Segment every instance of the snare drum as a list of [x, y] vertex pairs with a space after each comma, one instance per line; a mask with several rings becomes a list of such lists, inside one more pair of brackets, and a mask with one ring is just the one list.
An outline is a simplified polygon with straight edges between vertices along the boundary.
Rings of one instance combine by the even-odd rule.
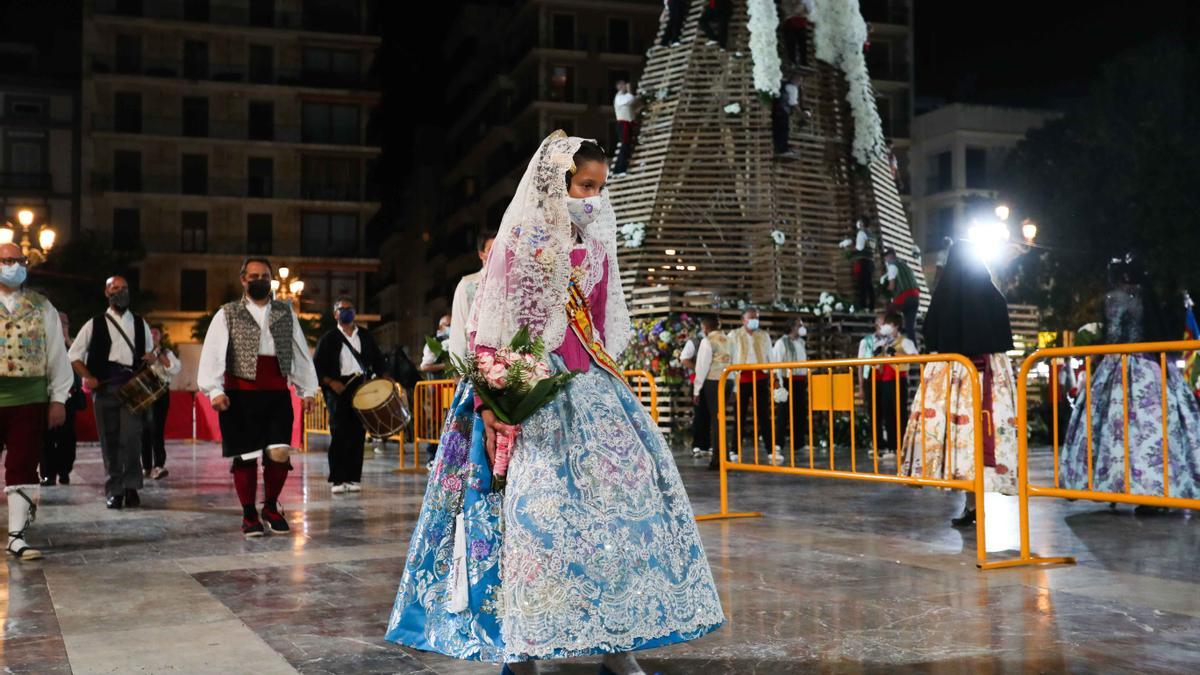
[[134, 373], [130, 380], [118, 388], [117, 397], [131, 413], [138, 414], [149, 408], [154, 402], [168, 392], [170, 379], [157, 362], [148, 367], [142, 368]]
[[377, 378], [364, 383], [356, 390], [352, 399], [352, 406], [362, 421], [367, 432], [373, 437], [384, 438], [394, 435], [409, 424], [411, 417], [403, 390], [393, 381], [386, 378]]

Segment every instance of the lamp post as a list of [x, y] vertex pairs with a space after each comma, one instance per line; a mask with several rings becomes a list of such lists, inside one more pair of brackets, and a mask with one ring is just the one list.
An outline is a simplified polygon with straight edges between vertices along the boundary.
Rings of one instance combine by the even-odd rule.
[[[44, 263], [55, 243], [57, 234], [53, 227], [44, 223], [37, 228], [33, 228], [35, 214], [31, 209], [23, 208], [18, 211], [17, 218], [18, 222], [16, 226], [10, 221], [5, 222], [0, 228], [0, 244], [16, 243], [17, 228], [20, 228], [21, 237], [18, 243], [22, 251], [22, 255], [28, 258], [30, 267]], [[31, 228], [36, 232], [36, 246], [30, 237]]]
[[278, 278], [271, 281], [272, 291], [278, 299], [290, 300], [298, 311], [300, 307], [300, 300], [305, 286], [305, 282], [296, 276], [293, 276], [290, 269], [286, 266], [280, 266], [278, 269]]

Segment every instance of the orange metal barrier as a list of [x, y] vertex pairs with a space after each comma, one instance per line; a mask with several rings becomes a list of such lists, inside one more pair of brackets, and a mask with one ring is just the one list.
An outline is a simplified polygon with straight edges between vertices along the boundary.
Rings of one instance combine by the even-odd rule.
[[[324, 389], [320, 394], [315, 397], [315, 404], [312, 409], [304, 412], [303, 417], [304, 424], [302, 436], [302, 451], [307, 453], [309, 449], [309, 434], [331, 436], [328, 408], [324, 396]], [[402, 460], [405, 441], [405, 433], [403, 429], [397, 433], [387, 438], [398, 442]]]
[[[902, 418], [900, 378], [885, 383], [877, 380], [877, 368], [871, 367], [869, 378], [861, 373], [863, 366], [893, 366], [902, 371], [909, 365], [921, 365], [917, 396], [923, 398], [924, 364], [939, 363], [962, 366], [970, 377], [972, 422], [981, 428], [981, 386], [978, 371], [970, 360], [958, 354], [935, 354], [863, 359], [847, 359], [729, 366], [722, 372], [718, 394], [719, 426], [717, 449], [719, 456], [720, 512], [696, 516], [698, 521], [762, 516], [756, 512], [731, 512], [728, 507], [728, 473], [733, 471], [806, 476], [955, 489], [975, 494], [977, 566], [983, 567], [986, 562], [983, 451], [982, 434], [974, 434], [974, 479], [937, 478], [928, 476], [929, 461], [921, 461], [921, 476], [905, 476], [902, 471], [903, 443], [897, 442], [895, 473], [882, 471], [876, 410], [880, 387], [895, 386], [896, 429], [901, 440], [908, 420]], [[759, 451], [758, 388], [750, 384], [743, 393], [740, 382], [734, 394], [738, 462], [728, 461], [728, 383], [730, 376], [746, 372], [765, 373], [773, 379], [775, 370], [790, 372], [794, 369], [807, 369], [807, 467], [803, 461], [803, 445], [801, 449], [801, 465], [797, 465], [796, 453], [798, 433], [804, 426], [796, 424], [790, 401], [795, 398], [794, 380], [787, 378], [788, 402], [787, 422], [789, 445], [783, 466], [776, 466], [770, 456], [778, 444], [774, 402], [770, 406], [770, 439], [767, 443], [768, 463], [760, 463]], [[863, 386], [863, 406], [869, 405], [872, 430], [868, 470], [859, 470], [857, 442], [854, 431], [855, 403], [854, 386], [856, 378]], [[834, 430], [836, 414], [848, 412], [850, 417], [849, 468], [838, 468]], [[817, 465], [814, 444], [816, 430], [814, 412], [828, 416], [828, 467]], [[751, 411], [754, 444], [752, 458], [742, 446], [741, 396], [753, 396]], [[927, 449], [921, 447], [923, 459], [928, 458]]]
[[420, 443], [438, 444], [446, 417], [452, 407], [457, 381], [452, 379], [418, 381], [414, 389], [412, 414], [413, 416], [412, 465], [406, 467], [403, 446], [400, 453], [400, 465], [395, 473], [421, 473], [427, 471], [420, 459]]
[[639, 401], [645, 401], [644, 395], [648, 394], [649, 400], [649, 413], [656, 425], [659, 421], [658, 398], [658, 392], [655, 380], [651, 373], [645, 370], [625, 370], [623, 374], [633, 390]]
[[[985, 569], [1041, 564], [1074, 564], [1072, 557], [1042, 557], [1030, 553], [1029, 497], [1047, 497], [1200, 510], [1200, 500], [1171, 497], [1169, 493], [1169, 462], [1167, 394], [1168, 352], [1200, 351], [1200, 341], [1167, 342], [1042, 349], [1025, 358], [1018, 375], [1018, 464], [1020, 531], [1020, 558], [986, 564]], [[1086, 444], [1088, 489], [1069, 489], [1061, 487], [1059, 466], [1060, 450], [1058, 440], [1058, 382], [1052, 366], [1050, 380], [1052, 407], [1053, 486], [1035, 485], [1030, 482], [1028, 442], [1028, 381], [1031, 370], [1040, 362], [1049, 360], [1051, 365], [1068, 358], [1083, 358], [1088, 373], [1084, 401], [1087, 427]], [[1129, 362], [1132, 354], [1157, 354], [1160, 377], [1162, 411], [1163, 495], [1132, 494], [1130, 477], [1129, 394], [1131, 390]], [[1102, 492], [1094, 490], [1094, 440], [1092, 436], [1092, 368], [1093, 356], [1119, 355], [1121, 359], [1124, 441], [1124, 492]]]

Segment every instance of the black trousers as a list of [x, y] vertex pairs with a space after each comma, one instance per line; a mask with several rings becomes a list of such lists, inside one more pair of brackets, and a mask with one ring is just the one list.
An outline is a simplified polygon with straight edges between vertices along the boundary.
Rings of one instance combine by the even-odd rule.
[[718, 0], [715, 7], [707, 7], [703, 10], [699, 20], [699, 27], [708, 39], [715, 41], [722, 49], [727, 46], [729, 20], [730, 20], [730, 3]]
[[915, 343], [917, 339], [916, 328], [916, 318], [919, 307], [919, 298], [910, 296], [903, 301], [899, 306], [893, 305], [891, 309], [898, 309], [904, 318], [904, 324], [903, 331], [906, 336]]
[[165, 428], [170, 402], [170, 392], [168, 391], [153, 403], [143, 428], [141, 448], [141, 453], [143, 472], [155, 467], [162, 468], [165, 464]]
[[[776, 416], [777, 427], [780, 431], [779, 444], [785, 447], [784, 440], [795, 436], [794, 444], [797, 449], [808, 443], [809, 429], [808, 406], [808, 385], [806, 376], [792, 376], [788, 402], [777, 406]], [[789, 386], [785, 381], [783, 386], [786, 390]], [[789, 432], [789, 411], [791, 416]]]
[[323, 389], [329, 411], [331, 438], [328, 450], [329, 475], [328, 482], [335, 483], [361, 482], [364, 452], [365, 429], [360, 418], [353, 408], [352, 401], [356, 387], [347, 387], [340, 396], [329, 389]]
[[620, 132], [620, 143], [617, 152], [617, 156], [614, 164], [613, 171], [616, 174], [622, 174], [627, 172], [629, 160], [635, 143], [637, 131], [637, 126], [636, 122], [628, 121], [618, 121], [618, 125]]
[[789, 139], [790, 130], [789, 123], [790, 116], [787, 108], [778, 103], [772, 107], [772, 135], [774, 150], [777, 154], [782, 154], [788, 152], [790, 148]]
[[[700, 404], [705, 408], [709, 422], [709, 434], [713, 451], [709, 466], [711, 468], [717, 468], [719, 462], [720, 446], [720, 403], [719, 398], [720, 380], [707, 380], [703, 383], [700, 400]], [[726, 441], [726, 451], [736, 448], [733, 435], [727, 432]], [[727, 382], [726, 391], [726, 400], [727, 406], [732, 400], [732, 384]]]
[[667, 7], [668, 11], [668, 16], [665, 28], [661, 42], [661, 46], [668, 46], [679, 40], [682, 32], [683, 24], [689, 9], [689, 4], [688, 0], [669, 0]]
[[856, 308], [865, 309], [873, 312], [875, 309], [876, 297], [875, 293], [874, 264], [870, 258], [862, 258], [854, 260], [854, 277], [856, 293]]
[[711, 433], [712, 423], [709, 408], [705, 399], [705, 391], [703, 387], [698, 401], [693, 408], [693, 421], [692, 425], [693, 447], [703, 450], [711, 450], [718, 438]]
[[[876, 376], [875, 415], [877, 427], [883, 432], [879, 437], [879, 448], [898, 452], [902, 432], [909, 413], [907, 377], [899, 377], [900, 385], [900, 410], [899, 425], [896, 416], [896, 406], [897, 398], [895, 381], [883, 381]], [[871, 396], [869, 381], [867, 385], [866, 395]]]
[[68, 406], [64, 425], [57, 428], [48, 429], [46, 433], [41, 465], [41, 477], [70, 477], [76, 457], [77, 441], [75, 427], [76, 411]]
[[752, 449], [755, 430], [755, 418], [757, 418], [757, 432], [759, 437], [765, 440], [766, 451], [771, 451], [772, 430], [771, 419], [773, 403], [772, 394], [771, 378], [763, 377], [752, 383], [741, 383], [740, 404], [741, 435], [744, 440], [749, 439], [751, 444], [748, 449]]

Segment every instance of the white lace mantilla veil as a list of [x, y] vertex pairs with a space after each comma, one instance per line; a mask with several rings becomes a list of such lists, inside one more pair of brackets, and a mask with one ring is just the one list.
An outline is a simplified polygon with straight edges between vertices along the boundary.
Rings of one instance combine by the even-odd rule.
[[[567, 192], [565, 176], [573, 162], [574, 155], [586, 138], [569, 137], [559, 129], [546, 138], [533, 156], [502, 219], [499, 231], [478, 286], [466, 330], [473, 345], [499, 349], [508, 345], [521, 327], [527, 327], [532, 337], [542, 337], [547, 353], [561, 347], [568, 324], [566, 309], [571, 271], [570, 253], [576, 241], [565, 203]], [[582, 290], [589, 294], [603, 274], [602, 259], [608, 258], [608, 291], [604, 326], [605, 348], [616, 359], [630, 341], [630, 323], [617, 264], [616, 219], [605, 189], [601, 214], [582, 236], [589, 273]]]

